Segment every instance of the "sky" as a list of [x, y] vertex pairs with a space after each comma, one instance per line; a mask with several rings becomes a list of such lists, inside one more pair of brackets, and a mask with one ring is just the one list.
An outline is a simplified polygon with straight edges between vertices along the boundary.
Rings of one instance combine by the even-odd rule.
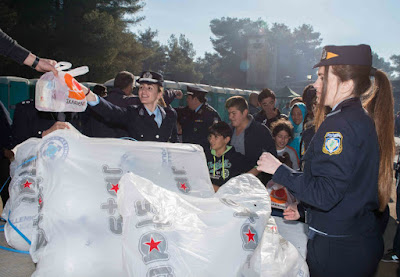
[[255, 0], [147, 0], [142, 11], [136, 15], [145, 16], [143, 21], [131, 28], [132, 32], [144, 31], [148, 28], [159, 31], [156, 39], [165, 45], [171, 34], [184, 34], [193, 44], [197, 57], [204, 56], [204, 52], [214, 52], [210, 39], [212, 35], [209, 25], [212, 19], [225, 17], [248, 18], [255, 20], [260, 18], [268, 23], [282, 23], [293, 29], [304, 24], [310, 24], [316, 32], [321, 32], [322, 46], [332, 44], [336, 45], [369, 44], [374, 52], [388, 61], [391, 55], [400, 55], [400, 0]]

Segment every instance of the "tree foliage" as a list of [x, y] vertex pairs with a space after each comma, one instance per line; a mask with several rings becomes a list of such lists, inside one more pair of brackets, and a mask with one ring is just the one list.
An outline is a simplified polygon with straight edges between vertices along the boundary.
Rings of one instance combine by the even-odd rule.
[[[87, 0], [83, 1], [75, 0], [41, 0], [37, 1], [21, 0], [5, 0], [2, 4], [1, 18], [0, 25], [5, 31], [22, 45], [39, 56], [52, 58], [61, 61], [70, 61], [74, 67], [85, 65], [89, 66], [90, 72], [80, 79], [101, 82], [113, 77], [119, 70], [126, 70], [134, 72], [140, 71], [145, 52], [144, 48], [137, 40], [135, 35], [127, 31], [128, 24], [135, 24], [144, 18], [132, 16], [144, 6], [139, 0]], [[22, 76], [29, 78], [39, 75], [28, 68], [24, 68], [9, 62], [0, 64], [0, 74]], [[3, 15], [6, 11], [10, 20], [3, 20]]]
[[166, 67], [167, 59], [167, 48], [165, 45], [161, 45], [159, 41], [155, 40], [158, 33], [157, 31], [150, 30], [150, 28], [140, 33], [139, 37], [139, 41], [145, 49], [146, 53], [146, 57], [143, 62], [142, 70], [149, 70], [157, 72], [164, 72]]
[[[270, 63], [266, 64], [267, 72], [275, 72], [277, 83], [289, 79], [293, 81], [298, 80], [305, 80], [306, 76], [313, 73], [312, 67], [318, 60], [320, 53], [320, 45], [322, 40], [319, 33], [314, 31], [312, 26], [304, 24], [292, 30], [284, 24], [278, 23], [274, 23], [269, 26], [268, 23], [260, 19], [253, 21], [249, 19], [228, 18], [224, 18], [211, 20], [210, 27], [214, 36], [211, 41], [218, 56], [213, 56], [212, 60], [207, 55], [202, 59], [198, 59], [199, 67], [204, 77], [202, 81], [212, 83], [219, 79], [219, 85], [225, 85], [243, 88], [249, 88], [246, 77], [248, 67], [253, 65], [248, 64], [248, 52], [249, 40], [253, 38], [261, 38], [265, 46]], [[210, 76], [206, 71], [207, 67], [211, 68], [215, 71], [215, 75]]]
[[166, 79], [177, 81], [191, 82], [198, 83], [202, 77], [201, 73], [197, 72], [195, 66], [193, 59], [196, 53], [191, 42], [184, 36], [186, 35], [181, 34], [178, 39], [175, 35], [171, 35], [167, 47], [167, 55], [166, 70], [164, 73]]

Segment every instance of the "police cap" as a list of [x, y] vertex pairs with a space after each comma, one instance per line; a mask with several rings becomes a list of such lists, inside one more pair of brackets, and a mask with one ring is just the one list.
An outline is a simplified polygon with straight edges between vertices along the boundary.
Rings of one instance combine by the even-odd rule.
[[371, 49], [369, 45], [361, 44], [360, 45], [338, 46], [331, 45], [323, 47], [323, 50], [320, 62], [312, 67], [314, 68], [323, 66], [336, 65], [359, 65], [372, 66], [372, 58]]
[[187, 85], [187, 93], [188, 95], [192, 95], [196, 93], [204, 93], [204, 94], [208, 93], [208, 91], [200, 87], [191, 85]]
[[164, 78], [163, 80], [163, 75], [159, 73], [151, 71], [145, 71], [143, 72], [142, 72], [139, 78], [136, 82], [140, 84], [141, 83], [143, 83], [158, 84], [159, 86], [163, 86]]

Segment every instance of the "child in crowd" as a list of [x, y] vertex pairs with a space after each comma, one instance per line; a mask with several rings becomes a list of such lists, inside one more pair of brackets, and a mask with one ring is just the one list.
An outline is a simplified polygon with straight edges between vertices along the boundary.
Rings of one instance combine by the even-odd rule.
[[292, 106], [291, 111], [289, 117], [289, 119], [292, 124], [294, 128], [294, 134], [292, 138], [292, 140], [289, 144], [289, 146], [293, 147], [296, 151], [298, 158], [300, 157], [300, 147], [301, 137], [303, 130], [303, 123], [307, 113], [307, 109], [305, 104], [303, 103], [297, 103]]
[[289, 120], [281, 119], [271, 124], [271, 130], [273, 138], [274, 138], [278, 156], [278, 159], [283, 163], [284, 163], [293, 169], [298, 170], [299, 168], [299, 159], [294, 148], [288, 145], [288, 141], [289, 142], [293, 136], [293, 127]]
[[229, 145], [232, 135], [232, 131], [230, 127], [227, 123], [221, 121], [213, 124], [209, 129], [209, 134], [208, 138], [210, 145], [210, 151], [205, 151], [207, 160], [207, 165], [209, 170], [211, 182], [216, 193], [220, 187], [231, 178], [249, 171], [252, 167], [251, 163], [241, 154], [235, 151], [234, 147]]

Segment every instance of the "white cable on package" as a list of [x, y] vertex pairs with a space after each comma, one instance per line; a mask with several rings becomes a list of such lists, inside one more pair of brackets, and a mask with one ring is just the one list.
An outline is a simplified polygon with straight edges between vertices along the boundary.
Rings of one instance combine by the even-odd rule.
[[231, 179], [211, 198], [199, 198], [175, 193], [160, 187], [140, 176], [131, 173], [123, 176], [120, 181], [120, 190], [117, 195], [119, 212], [124, 217], [123, 234], [123, 257], [125, 272], [128, 276], [144, 276], [148, 277], [165, 276], [173, 277], [186, 276], [206, 277], [213, 276], [308, 276], [308, 269], [304, 260], [295, 248], [278, 234], [276, 225], [271, 215], [270, 199], [265, 188], [256, 177], [246, 174]]
[[55, 66], [58, 71], [58, 76], [55, 76], [53, 72], [48, 72], [42, 75], [36, 84], [35, 93], [35, 107], [40, 111], [65, 112], [81, 112], [86, 110], [87, 104], [86, 97], [80, 84], [73, 77], [85, 74], [90, 70], [87, 66], [83, 66], [67, 71], [62, 71], [71, 68], [71, 63], [65, 62], [60, 62]]
[[[32, 138], [17, 146], [13, 151], [15, 154], [14, 160], [10, 166], [10, 175], [12, 178], [9, 187], [9, 198], [1, 216], [7, 220], [4, 230], [5, 237], [8, 244], [12, 247], [18, 250], [25, 251], [29, 250], [30, 246], [27, 240], [31, 241], [33, 226], [33, 219], [37, 214], [38, 209], [37, 196], [37, 192], [38, 184], [41, 180], [36, 171], [37, 155], [37, 147], [41, 140], [36, 138]], [[23, 235], [23, 236], [18, 233], [12, 226], [13, 224]], [[24, 235], [27, 239], [23, 239]]]
[[148, 142], [135, 142], [117, 139], [109, 139], [89, 138], [67, 130], [58, 130], [42, 139], [39, 148], [37, 170], [43, 179], [39, 186], [39, 213], [36, 219], [30, 254], [37, 266], [33, 276], [97, 276], [123, 276], [122, 249], [122, 217], [118, 214], [116, 196], [119, 191], [119, 181], [122, 175], [129, 171], [139, 174], [176, 193], [201, 197], [211, 197], [214, 193], [208, 174], [205, 157], [201, 148], [195, 145]]

